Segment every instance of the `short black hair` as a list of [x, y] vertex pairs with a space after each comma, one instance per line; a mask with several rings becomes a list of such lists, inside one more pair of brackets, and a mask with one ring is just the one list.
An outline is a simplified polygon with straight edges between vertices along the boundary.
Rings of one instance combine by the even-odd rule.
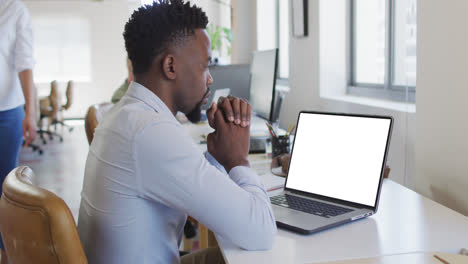
[[191, 6], [189, 1], [185, 4], [183, 0], [155, 0], [152, 5], [144, 5], [134, 12], [128, 22], [126, 23], [123, 35], [128, 56], [132, 63], [134, 74], [146, 73], [150, 69], [153, 59], [166, 50], [171, 45], [178, 44], [187, 37], [195, 34], [195, 29], [205, 29], [208, 23], [208, 19], [204, 11], [195, 5]]

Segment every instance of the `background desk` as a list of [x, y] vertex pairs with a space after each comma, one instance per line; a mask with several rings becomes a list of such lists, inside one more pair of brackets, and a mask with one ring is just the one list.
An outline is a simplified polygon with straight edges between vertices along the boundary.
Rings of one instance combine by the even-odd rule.
[[415, 252], [432, 252], [437, 251], [453, 253], [458, 253], [461, 247], [468, 247], [468, 218], [454, 211], [434, 202], [390, 180], [385, 180], [383, 184], [379, 210], [374, 216], [312, 235], [299, 235], [279, 228], [271, 251], [245, 251], [218, 237], [218, 242], [228, 263], [316, 263], [340, 260], [374, 257]]
[[453, 264], [457, 264], [468, 263], [468, 256], [458, 255], [459, 254], [442, 253], [436, 252], [438, 253], [415, 253], [403, 254], [370, 258], [350, 260], [336, 261], [324, 263], [325, 264], [394, 264], [399, 263], [422, 264], [443, 264], [440, 260], [435, 257], [435, 255], [447, 262]]

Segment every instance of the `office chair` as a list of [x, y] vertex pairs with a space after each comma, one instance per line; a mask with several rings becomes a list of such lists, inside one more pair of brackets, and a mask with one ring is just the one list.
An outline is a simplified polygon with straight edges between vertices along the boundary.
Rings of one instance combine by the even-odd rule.
[[[44, 154], [43, 153], [43, 149], [40, 146], [36, 144], [31, 143], [26, 147], [30, 147], [34, 153], [35, 152], [37, 151], [39, 154], [40, 155]], [[24, 139], [22, 144], [24, 147], [25, 143], [25, 142]]]
[[[50, 95], [39, 100], [39, 111], [40, 115], [39, 117], [37, 134], [38, 134], [44, 144], [48, 143], [44, 137], [45, 134], [49, 136], [49, 140], [53, 140], [54, 136], [55, 137], [59, 138], [60, 142], [63, 142], [63, 137], [57, 133], [50, 130], [50, 127], [53, 121], [57, 119], [59, 108], [59, 94], [57, 88], [56, 81], [51, 82], [51, 88]], [[43, 121], [46, 117], [48, 121], [46, 130], [43, 129]]]
[[102, 117], [103, 114], [108, 111], [112, 108], [113, 104], [109, 102], [103, 102], [105, 103], [96, 104], [89, 107], [87, 113], [85, 117], [85, 130], [89, 145], [90, 145], [93, 139], [94, 135], [94, 131]]
[[68, 125], [64, 123], [63, 112], [64, 111], [68, 110], [71, 106], [73, 101], [73, 82], [69, 81], [67, 85], [66, 92], [66, 104], [61, 106], [58, 111], [58, 115], [56, 115], [51, 124], [54, 125], [55, 132], [57, 130], [56, 128], [57, 124], [63, 125], [61, 126], [63, 127], [67, 127], [70, 133], [71, 132], [73, 131], [73, 127]]
[[72, 214], [65, 202], [53, 193], [32, 184], [33, 172], [29, 167], [21, 166], [9, 173], [3, 184], [3, 193], [0, 200], [0, 229], [9, 263], [18, 264], [27, 264], [31, 263], [42, 264], [86, 264], [87, 260], [82, 246]]

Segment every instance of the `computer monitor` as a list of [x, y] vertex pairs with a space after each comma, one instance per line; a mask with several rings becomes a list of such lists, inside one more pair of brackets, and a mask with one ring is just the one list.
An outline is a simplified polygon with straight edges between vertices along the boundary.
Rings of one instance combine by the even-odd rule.
[[[209, 66], [210, 73], [214, 81], [210, 86], [211, 94], [208, 102], [213, 101], [214, 94], [216, 93], [216, 90], [228, 88], [230, 89], [230, 94], [237, 97], [249, 99], [249, 93], [250, 71], [250, 64], [233, 64], [229, 65], [213, 65]], [[210, 107], [210, 103], [202, 106], [202, 109], [207, 109]]]
[[259, 116], [271, 122], [275, 122], [275, 115], [277, 117], [274, 112], [275, 102], [275, 95], [276, 91], [275, 87], [276, 83], [276, 77], [278, 62], [278, 49], [258, 51], [253, 53], [253, 57], [250, 69], [250, 93], [249, 100], [253, 111]]

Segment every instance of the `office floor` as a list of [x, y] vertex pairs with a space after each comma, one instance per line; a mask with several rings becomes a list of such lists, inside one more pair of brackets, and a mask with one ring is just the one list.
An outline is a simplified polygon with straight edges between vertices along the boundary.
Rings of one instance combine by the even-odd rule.
[[77, 220], [80, 203], [80, 195], [83, 180], [85, 163], [88, 151], [88, 144], [84, 128], [84, 121], [67, 121], [67, 124], [74, 126], [72, 133], [65, 129], [58, 128], [57, 131], [63, 135], [63, 142], [59, 142], [57, 138], [50, 140], [46, 137], [48, 142], [44, 146], [38, 138], [35, 142], [43, 149], [44, 153], [40, 156], [38, 152], [33, 152], [31, 148], [23, 148], [20, 153], [20, 157], [19, 164], [28, 166], [35, 172], [35, 183], [44, 188], [54, 193], [63, 199], [69, 207], [76, 221]]

